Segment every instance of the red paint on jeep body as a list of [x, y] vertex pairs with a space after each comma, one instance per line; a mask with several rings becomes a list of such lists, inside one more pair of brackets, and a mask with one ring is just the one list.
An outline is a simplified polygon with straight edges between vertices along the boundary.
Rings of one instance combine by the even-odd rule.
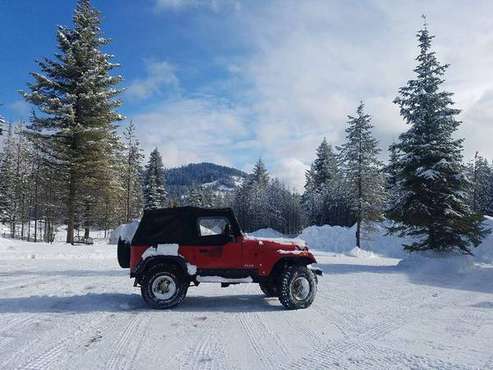
[[[276, 263], [283, 258], [304, 258], [307, 263], [316, 263], [314, 256], [306, 247], [299, 246], [292, 242], [286, 242], [286, 243], [268, 240], [244, 238], [243, 236], [239, 236], [235, 240], [222, 245], [181, 245], [178, 249], [178, 254], [184, 258], [186, 262], [200, 269], [232, 269], [253, 270], [260, 276], [268, 276]], [[131, 246], [130, 272], [134, 272], [138, 264], [141, 260], [141, 256], [149, 246]]]

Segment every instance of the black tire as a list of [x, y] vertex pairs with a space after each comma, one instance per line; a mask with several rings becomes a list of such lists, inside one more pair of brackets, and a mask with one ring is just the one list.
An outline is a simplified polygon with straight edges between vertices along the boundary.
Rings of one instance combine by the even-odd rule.
[[315, 275], [305, 266], [289, 266], [281, 273], [279, 287], [279, 300], [284, 307], [291, 310], [308, 308], [312, 304], [316, 296], [317, 286]]
[[[181, 303], [185, 297], [189, 286], [189, 281], [188, 279], [180, 268], [172, 264], [161, 263], [151, 266], [144, 274], [144, 276], [141, 282], [141, 294], [145, 302], [153, 309], [165, 309], [173, 307]], [[158, 296], [156, 291], [160, 289], [163, 296], [170, 294], [170, 297], [163, 298]], [[170, 287], [174, 285], [174, 293], [169, 293], [169, 290], [173, 291]], [[164, 288], [161, 287], [165, 283], [167, 283]], [[166, 291], [163, 289], [169, 289]]]
[[120, 238], [119, 237], [117, 248], [117, 256], [120, 267], [125, 268], [129, 268], [130, 266], [130, 244], [126, 241], [125, 241]]
[[269, 281], [265, 282], [263, 282], [259, 283], [260, 288], [264, 294], [268, 297], [278, 297], [279, 295], [278, 290], [278, 286], [273, 283]]

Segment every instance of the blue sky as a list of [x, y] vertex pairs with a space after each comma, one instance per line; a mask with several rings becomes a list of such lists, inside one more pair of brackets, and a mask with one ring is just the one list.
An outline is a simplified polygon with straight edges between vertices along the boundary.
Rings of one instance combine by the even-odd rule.
[[[446, 87], [453, 92], [464, 123], [458, 134], [465, 139], [465, 156], [468, 160], [477, 149], [492, 160], [493, 114], [493, 6], [492, 1], [408, 1], [372, 0], [308, 1], [164, 0], [93, 0], [93, 4], [103, 13], [103, 32], [114, 41], [107, 49], [122, 66], [118, 72], [124, 76], [121, 112], [136, 123], [141, 141], [147, 153], [157, 145], [167, 166], [174, 166], [190, 162], [211, 161], [248, 170], [258, 157], [262, 157], [273, 174], [297, 189], [301, 189], [305, 170], [313, 158], [315, 149], [325, 135], [334, 146], [343, 142], [346, 116], [354, 111], [360, 99], [364, 100], [375, 124], [375, 133], [384, 150], [405, 128], [393, 100], [399, 87], [412, 77], [416, 50], [415, 32], [422, 24], [421, 14], [427, 14], [431, 30], [436, 36], [434, 47], [440, 60], [450, 64]], [[30, 109], [17, 92], [30, 80], [29, 72], [36, 70], [35, 59], [52, 56], [56, 49], [55, 37], [56, 25], [70, 25], [75, 0], [0, 0], [0, 43], [2, 50], [0, 61], [0, 113], [11, 120], [27, 119]]]

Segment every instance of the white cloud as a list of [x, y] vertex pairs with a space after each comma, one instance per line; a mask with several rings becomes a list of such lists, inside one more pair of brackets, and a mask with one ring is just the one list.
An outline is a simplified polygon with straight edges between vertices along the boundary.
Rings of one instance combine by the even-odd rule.
[[[413, 70], [417, 53], [415, 34], [422, 24], [421, 14], [427, 14], [430, 31], [436, 35], [433, 45], [441, 62], [452, 64], [446, 75], [445, 89], [454, 92], [457, 107], [463, 110], [460, 119], [464, 122], [457, 135], [465, 137], [465, 159], [470, 158], [476, 150], [493, 160], [491, 141], [493, 123], [493, 33], [493, 2], [478, 0], [473, 5], [466, 0], [397, 2], [389, 0], [347, 1], [308, 1], [279, 0], [266, 2], [242, 2], [241, 12], [231, 13], [227, 21], [231, 28], [229, 37], [237, 37], [249, 52], [224, 60], [224, 69], [230, 72], [231, 79], [224, 82], [237, 105], [232, 107], [208, 97], [167, 103], [157, 111], [143, 116], [145, 124], [161, 127], [147, 138], [147, 143], [159, 142], [166, 148], [174, 145], [177, 154], [171, 162], [184, 163], [188, 160], [216, 160], [246, 168], [261, 155], [273, 173], [298, 189], [302, 188], [305, 170], [314, 157], [316, 148], [324, 136], [331, 144], [338, 145], [344, 140], [347, 114], [352, 114], [361, 98], [365, 102], [368, 113], [372, 115], [376, 136], [383, 150], [406, 128], [393, 101], [399, 88], [414, 76]], [[229, 2], [216, 0], [159, 0], [156, 5], [161, 9], [208, 8], [217, 9]], [[198, 132], [194, 131], [192, 122], [200, 122]], [[224, 122], [234, 122], [232, 131]]]
[[198, 97], [200, 98], [182, 98], [175, 100], [164, 101], [156, 108], [148, 112], [132, 117], [136, 125], [138, 134], [145, 151], [150, 152], [154, 147], [158, 147], [163, 157], [163, 162], [169, 167], [181, 165], [191, 162], [209, 161], [231, 166], [233, 157], [237, 158], [241, 153], [235, 153], [236, 145], [241, 145], [242, 140], [246, 140], [248, 132], [241, 112], [213, 98]]
[[271, 171], [272, 176], [280, 179], [283, 183], [287, 184], [290, 188], [295, 190], [299, 192], [303, 191], [305, 181], [304, 174], [308, 167], [305, 163], [296, 158], [285, 158], [277, 161]]
[[[261, 145], [262, 155], [277, 173], [284, 168], [292, 184], [298, 188], [304, 178], [304, 169], [314, 157], [315, 149], [325, 135], [331, 144], [341, 144], [345, 136], [346, 115], [353, 113], [361, 98], [365, 102], [368, 113], [373, 116], [374, 132], [385, 154], [388, 146], [406, 127], [393, 100], [399, 88], [414, 76], [413, 70], [417, 53], [416, 30], [422, 26], [421, 13], [427, 13], [431, 31], [436, 35], [433, 47], [437, 52], [439, 60], [452, 65], [446, 75], [445, 88], [455, 93], [456, 106], [464, 110], [459, 118], [465, 121], [457, 135], [465, 137], [465, 158], [470, 157], [476, 149], [493, 160], [493, 148], [489, 142], [493, 112], [490, 107], [493, 102], [493, 52], [492, 21], [493, 2], [479, 1], [473, 8], [467, 1], [455, 1], [452, 6], [446, 1], [397, 3], [389, 0], [376, 0], [367, 2], [285, 1], [274, 1], [263, 7], [243, 8], [241, 24], [250, 31], [248, 35], [254, 53], [246, 59], [239, 70], [246, 71], [245, 79], [254, 87], [250, 93], [258, 120], [255, 126], [256, 139]], [[304, 166], [286, 166], [285, 158], [296, 160]], [[442, 13], [445, 6], [448, 13]]]
[[174, 66], [166, 61], [145, 61], [146, 73], [146, 77], [141, 79], [137, 79], [131, 82], [126, 91], [126, 95], [130, 98], [139, 99], [144, 99], [159, 93], [166, 89], [173, 92], [179, 89], [179, 81], [176, 75]]
[[156, 0], [156, 9], [159, 11], [170, 9], [173, 10], [181, 10], [193, 8], [206, 8], [216, 12], [226, 8], [232, 8], [239, 11], [240, 6], [240, 2], [233, 0]]

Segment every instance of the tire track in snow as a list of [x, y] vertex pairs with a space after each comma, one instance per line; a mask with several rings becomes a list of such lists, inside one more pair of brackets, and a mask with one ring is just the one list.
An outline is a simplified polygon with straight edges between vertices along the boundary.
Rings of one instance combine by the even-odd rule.
[[[197, 324], [192, 324], [193, 327], [200, 328], [200, 332], [198, 336], [190, 336], [187, 328], [182, 326], [184, 331], [180, 334], [191, 338], [195, 338], [195, 341], [187, 346], [185, 350], [176, 353], [172, 360], [178, 363], [177, 368], [186, 370], [193, 369], [209, 370], [222, 369], [231, 369], [226, 364], [229, 358], [225, 350], [225, 346], [221, 341], [224, 332], [219, 330], [225, 327], [224, 320], [219, 317], [219, 322], [212, 322], [206, 327], [202, 326], [198, 327]], [[191, 320], [200, 320], [204, 324], [211, 319], [204, 315], [200, 317], [192, 316]]]
[[[372, 369], [422, 369], [426, 368], [435, 369], [470, 369], [470, 367], [456, 364], [436, 358], [398, 351], [387, 347], [379, 346], [369, 343], [359, 343], [347, 341], [333, 341], [328, 352], [328, 346], [320, 345], [308, 356], [302, 358], [293, 363], [288, 365], [283, 369], [294, 369], [298, 370], [311, 369], [357, 368]], [[351, 355], [344, 357], [338, 356], [336, 351], [342, 351]]]
[[39, 315], [31, 314], [29, 315], [21, 317], [15, 316], [14, 317], [14, 318], [10, 320], [4, 325], [3, 326], [0, 332], [0, 336], [8, 335], [9, 332], [13, 329], [17, 330], [25, 327], [29, 325], [34, 322], [36, 318], [39, 318]]
[[[426, 300], [412, 306], [407, 306], [401, 305], [388, 310], [388, 315], [384, 312], [379, 315], [386, 318], [368, 329], [342, 341], [325, 340], [325, 344], [316, 345], [313, 351], [309, 354], [287, 365], [286, 369], [306, 369], [306, 363], [313, 363], [314, 365], [322, 363], [329, 366], [328, 368], [334, 367], [341, 361], [345, 361], [344, 355], [353, 351], [359, 350], [365, 352], [371, 347], [372, 351], [379, 349], [375, 345], [367, 343], [370, 341], [375, 341], [413, 321], [422, 317], [428, 317], [442, 309], [448, 307], [459, 302], [466, 301], [477, 293], [471, 293], [465, 296], [463, 294], [458, 297], [456, 291], [448, 293], [446, 299], [441, 301], [436, 304], [429, 304], [437, 299], [431, 296]], [[431, 361], [436, 361], [419, 355], [407, 354], [411, 356]], [[447, 363], [460, 369], [460, 366]], [[396, 353], [402, 353], [395, 350], [391, 350]], [[384, 349], [385, 354], [390, 350]], [[368, 358], [374, 355], [369, 353]], [[413, 315], [407, 315], [410, 311]]]
[[[0, 287], [0, 291], [6, 291], [14, 289], [21, 289], [28, 286], [32, 289], [33, 287], [26, 282], [28, 278], [24, 279], [22, 284], [9, 285], [7, 286], [2, 286]], [[37, 280], [34, 285], [35, 287], [39, 287], [41, 285], [45, 285], [54, 281], [56, 281], [60, 280], [60, 277], [55, 277], [57, 278], [53, 278], [41, 280]], [[17, 297], [12, 297], [15, 298], [19, 298]], [[34, 278], [37, 276], [33, 276]]]
[[238, 315], [239, 321], [243, 331], [246, 335], [249, 343], [257, 358], [263, 363], [265, 368], [273, 369], [277, 369], [279, 366], [278, 362], [279, 358], [290, 358], [290, 353], [284, 343], [278, 334], [268, 327], [265, 322], [265, 316], [261, 318], [258, 313], [243, 312]]
[[146, 334], [146, 330], [151, 320], [149, 316], [142, 313], [135, 314], [135, 317], [128, 318], [129, 321], [111, 352], [111, 357], [108, 359], [104, 368], [113, 370], [116, 369], [129, 369], [138, 368], [133, 366], [141, 348]]
[[15, 318], [7, 323], [2, 329], [0, 333], [0, 354], [10, 352], [9, 345], [16, 341], [16, 336], [10, 334], [14, 331], [17, 335], [21, 331], [21, 333], [27, 328], [38, 322], [39, 316], [32, 314], [25, 317], [21, 317]]
[[[47, 350], [45, 350], [40, 354], [29, 360], [24, 364], [17, 367], [17, 369], [36, 370], [49, 368], [56, 363], [63, 354], [67, 353], [67, 348], [74, 342], [79, 343], [87, 337], [87, 334], [89, 334], [96, 330], [100, 329], [109, 325], [107, 318], [111, 316], [111, 314], [107, 314], [94, 321], [88, 320], [89, 325], [80, 326], [70, 334], [65, 336], [54, 344], [50, 345]], [[25, 354], [26, 350], [31, 350], [31, 346], [29, 346], [22, 351], [17, 352], [12, 358], [8, 360], [8, 363], [17, 360]]]
[[198, 342], [187, 350], [185, 356], [185, 361], [179, 365], [179, 369], [198, 369], [203, 370], [226, 369], [223, 359], [224, 359], [224, 352], [218, 341], [215, 333], [210, 333], [207, 335], [202, 336]]

